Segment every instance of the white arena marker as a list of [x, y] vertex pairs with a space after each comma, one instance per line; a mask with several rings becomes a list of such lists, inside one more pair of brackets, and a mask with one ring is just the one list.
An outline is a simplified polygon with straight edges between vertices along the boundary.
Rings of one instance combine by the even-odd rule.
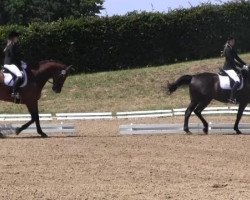
[[[41, 124], [41, 127], [44, 132], [50, 134], [74, 134], [75, 132], [75, 126], [72, 124], [64, 124], [60, 123], [62, 124]], [[19, 124], [8, 124], [6, 125], [0, 125], [0, 132], [4, 135], [11, 135], [15, 134], [15, 131], [17, 127], [21, 127], [23, 125]], [[37, 133], [36, 128], [36, 127], [34, 124], [32, 125], [21, 133]]]
[[[120, 125], [119, 130], [120, 134], [125, 135], [143, 135], [150, 134], [148, 135], [161, 134], [184, 134], [183, 128], [183, 124], [137, 124], [139, 125], [133, 124], [135, 125]], [[232, 134], [236, 132], [233, 129], [233, 124], [215, 124], [209, 123], [209, 133], [212, 134]], [[192, 133], [196, 133], [203, 134], [203, 125], [201, 124], [190, 124], [189, 126], [190, 130]], [[239, 125], [239, 129], [245, 134], [250, 134], [250, 125], [249, 123], [247, 124], [241, 124]]]
[[[183, 133], [183, 125], [179, 124], [136, 124], [132, 125], [121, 125], [119, 129], [120, 133], [124, 135], [135, 135], [154, 134], [174, 134]], [[201, 128], [199, 124], [190, 124], [190, 129], [195, 129], [193, 130], [197, 133], [202, 132], [202, 126]]]

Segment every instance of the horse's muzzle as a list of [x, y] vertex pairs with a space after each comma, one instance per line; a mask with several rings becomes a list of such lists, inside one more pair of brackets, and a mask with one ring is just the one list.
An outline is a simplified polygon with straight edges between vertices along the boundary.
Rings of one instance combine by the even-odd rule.
[[59, 90], [54, 90], [55, 93], [61, 93], [61, 90], [57, 89]]
[[61, 89], [54, 87], [52, 87], [52, 90], [56, 93], [60, 93], [61, 91]]

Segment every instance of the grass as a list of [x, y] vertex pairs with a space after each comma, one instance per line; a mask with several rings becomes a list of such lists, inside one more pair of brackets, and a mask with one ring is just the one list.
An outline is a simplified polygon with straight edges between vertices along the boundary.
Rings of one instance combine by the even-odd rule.
[[[165, 92], [163, 91], [162, 86], [166, 85], [167, 81], [172, 81], [184, 74], [194, 74], [202, 72], [218, 72], [218, 70], [223, 64], [223, 58], [217, 58], [198, 61], [187, 62], [157, 67], [152, 67], [128, 70], [90, 74], [75, 75], [68, 78], [61, 94], [56, 94], [52, 92], [50, 84], [47, 84], [44, 88], [40, 102], [40, 112], [45, 113], [68, 112], [94, 112], [109, 111], [113, 112], [120, 111], [144, 110], [159, 109], [165, 109], [181, 107], [186, 107], [189, 102], [189, 97], [187, 88], [181, 88], [171, 96], [167, 96]], [[25, 106], [11, 104], [4, 102], [0, 102], [0, 113], [27, 113]], [[245, 54], [240, 56], [249, 63], [250, 61], [250, 54]], [[222, 105], [220, 102], [213, 102], [214, 105]]]

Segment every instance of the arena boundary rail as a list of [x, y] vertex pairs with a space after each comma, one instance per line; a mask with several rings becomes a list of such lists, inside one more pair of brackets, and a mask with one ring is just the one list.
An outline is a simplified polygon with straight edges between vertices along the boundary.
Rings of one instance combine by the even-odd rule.
[[[119, 133], [122, 135], [142, 135], [167, 134], [177, 134], [184, 133], [183, 128], [183, 124], [131, 124], [129, 125], [120, 125], [119, 128]], [[209, 134], [235, 134], [235, 132], [233, 129], [233, 124], [217, 123], [211, 123], [210, 121], [209, 126]], [[194, 123], [189, 125], [190, 130], [192, 133], [199, 134], [204, 134], [202, 128], [203, 130], [203, 125], [199, 123], [194, 124]], [[241, 131], [245, 134], [249, 134], [250, 130], [250, 124], [248, 123], [244, 123], [239, 125], [239, 127]]]

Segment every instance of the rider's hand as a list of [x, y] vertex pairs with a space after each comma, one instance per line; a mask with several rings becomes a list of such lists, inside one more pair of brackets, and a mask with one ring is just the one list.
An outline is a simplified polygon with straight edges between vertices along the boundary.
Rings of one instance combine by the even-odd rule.
[[244, 64], [243, 69], [248, 71], [249, 69], [249, 68], [246, 64], [245, 66]]
[[27, 63], [26, 63], [23, 61], [21, 61], [21, 65], [23, 69], [26, 69], [27, 67]]

